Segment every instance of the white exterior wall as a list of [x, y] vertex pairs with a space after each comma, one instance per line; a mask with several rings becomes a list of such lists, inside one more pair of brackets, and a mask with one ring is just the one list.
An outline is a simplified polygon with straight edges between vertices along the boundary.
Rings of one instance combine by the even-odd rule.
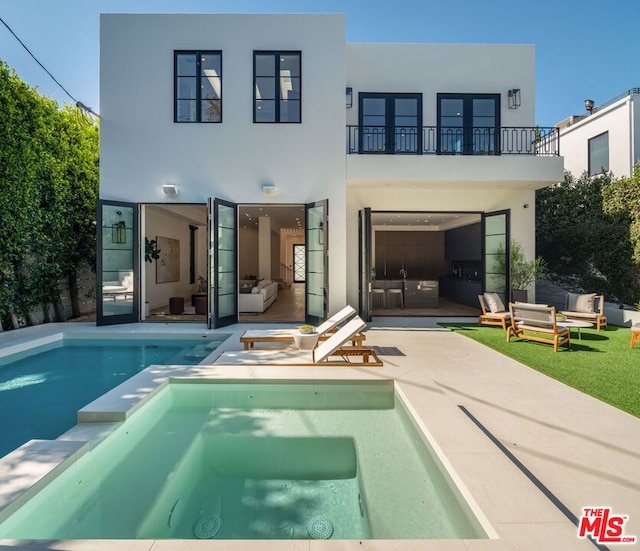
[[633, 170], [634, 161], [640, 157], [640, 152], [638, 144], [634, 144], [634, 130], [638, 135], [638, 102], [631, 101], [635, 96], [629, 96], [610, 106], [598, 111], [568, 127], [560, 131], [560, 150], [565, 160], [565, 169], [571, 172], [574, 177], [579, 178], [583, 172], [588, 171], [588, 144], [590, 139], [608, 131], [609, 139], [609, 168], [613, 173], [614, 177], [630, 176]]
[[[535, 189], [560, 181], [563, 173], [562, 157], [536, 157], [527, 155], [477, 156], [421, 155], [347, 155], [347, 215], [348, 301], [355, 305], [358, 300], [358, 211], [366, 207], [384, 211], [433, 211], [488, 212], [510, 209], [511, 238], [521, 243], [529, 259], [535, 258]], [[501, 95], [500, 126], [535, 127], [534, 46], [527, 45], [347, 44], [347, 86], [353, 87], [353, 108], [346, 111], [349, 125], [358, 125], [358, 92], [383, 93], [423, 93], [423, 126], [437, 126], [437, 93], [492, 93]], [[519, 109], [508, 109], [507, 94], [511, 88], [521, 88], [521, 102]]]
[[[502, 94], [501, 109], [501, 126], [535, 126], [535, 50], [533, 45], [423, 44], [347, 44], [347, 86], [353, 87], [353, 108], [347, 110], [347, 124], [358, 125], [358, 92], [405, 93], [423, 93], [423, 126], [437, 126], [437, 93], [498, 93]], [[514, 88], [521, 89], [521, 108], [509, 110], [507, 104], [507, 91]]]
[[[179, 186], [178, 202], [203, 203], [211, 196], [242, 203], [298, 204], [329, 198], [330, 288], [329, 311], [334, 311], [345, 302], [344, 264], [346, 257], [344, 160], [345, 20], [343, 15], [151, 15], [108, 14], [101, 16], [101, 198], [134, 202], [162, 203], [171, 201], [162, 192], [162, 184], [172, 183]], [[301, 50], [301, 124], [253, 124], [253, 54], [254, 50]], [[174, 123], [174, 50], [222, 50], [222, 124]], [[276, 185], [278, 196], [266, 198], [261, 191], [264, 183]]]

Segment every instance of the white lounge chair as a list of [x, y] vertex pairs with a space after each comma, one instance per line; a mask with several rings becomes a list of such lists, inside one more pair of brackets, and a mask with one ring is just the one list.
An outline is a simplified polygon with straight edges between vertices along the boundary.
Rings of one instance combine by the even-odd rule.
[[326, 365], [337, 365], [382, 366], [382, 362], [373, 350], [367, 348], [345, 347], [345, 343], [350, 341], [367, 326], [357, 315], [330, 336], [313, 350], [257, 350], [225, 351], [214, 360], [213, 364], [220, 365]]
[[[259, 342], [272, 343], [276, 342], [289, 343], [294, 342], [294, 337], [298, 332], [298, 328], [284, 328], [282, 329], [248, 330], [241, 335], [240, 340], [244, 345], [244, 349], [247, 350], [254, 348], [254, 344]], [[348, 305], [347, 306], [321, 323], [315, 328], [315, 332], [319, 334], [319, 340], [325, 340], [334, 331], [337, 326], [351, 318], [356, 314], [356, 310], [352, 306]], [[352, 339], [352, 345], [362, 347], [362, 342], [365, 338], [361, 332]]]

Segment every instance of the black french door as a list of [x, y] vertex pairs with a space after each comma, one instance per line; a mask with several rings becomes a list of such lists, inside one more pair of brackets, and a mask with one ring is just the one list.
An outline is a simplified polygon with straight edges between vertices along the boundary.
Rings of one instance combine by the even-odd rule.
[[500, 155], [500, 94], [463, 94], [441, 93], [438, 96], [438, 143], [437, 148], [438, 154], [489, 155]]
[[371, 210], [369, 207], [359, 211], [359, 315], [365, 321], [370, 322], [372, 319], [372, 299], [371, 295], [372, 275], [372, 239]]
[[306, 272], [305, 277], [306, 281], [305, 292], [305, 322], [316, 326], [325, 319], [328, 311], [328, 299], [329, 295], [328, 282], [328, 199], [305, 204], [305, 243], [306, 251], [305, 268]]
[[98, 234], [96, 313], [96, 325], [107, 325], [138, 322], [140, 318], [139, 278], [140, 266], [139, 208], [138, 204], [103, 200], [99, 200], [97, 216]]
[[511, 299], [510, 294], [510, 275], [509, 271], [510, 261], [510, 210], [488, 212], [483, 214], [482, 220], [484, 274], [484, 292], [496, 292], [500, 297], [506, 306]]
[[401, 94], [359, 93], [359, 114], [360, 120], [359, 153], [412, 154], [420, 154], [422, 146], [422, 94]]
[[209, 200], [209, 233], [208, 259], [209, 271], [209, 288], [208, 299], [209, 305], [208, 328], [220, 328], [237, 322], [238, 316], [238, 281], [237, 272], [238, 260], [237, 253], [238, 233], [237, 204], [216, 198]]

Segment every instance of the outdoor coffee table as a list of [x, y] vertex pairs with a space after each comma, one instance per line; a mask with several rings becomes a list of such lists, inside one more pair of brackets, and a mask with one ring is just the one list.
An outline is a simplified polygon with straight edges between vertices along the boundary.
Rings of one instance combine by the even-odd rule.
[[578, 339], [581, 340], [581, 328], [588, 328], [593, 327], [593, 323], [585, 321], [568, 319], [565, 319], [561, 321], [556, 321], [556, 325], [567, 327], [570, 332], [572, 328], [576, 328], [578, 333]]

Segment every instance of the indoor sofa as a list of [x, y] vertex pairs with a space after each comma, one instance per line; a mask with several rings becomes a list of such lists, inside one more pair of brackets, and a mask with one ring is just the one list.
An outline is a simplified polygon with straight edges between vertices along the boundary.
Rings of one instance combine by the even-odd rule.
[[241, 313], [262, 313], [276, 300], [278, 291], [278, 283], [270, 280], [240, 280], [239, 285], [238, 310]]

